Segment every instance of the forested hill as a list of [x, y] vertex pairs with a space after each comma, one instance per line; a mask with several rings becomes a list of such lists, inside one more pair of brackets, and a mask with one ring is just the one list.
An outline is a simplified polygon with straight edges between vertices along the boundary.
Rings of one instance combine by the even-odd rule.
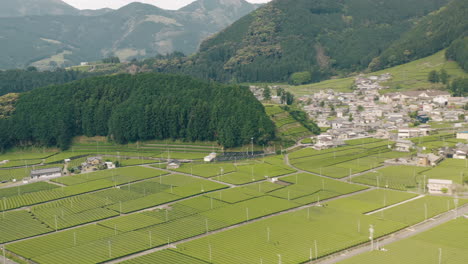
[[335, 0], [274, 0], [239, 20], [231, 26], [202, 43], [199, 53], [194, 58], [181, 61], [182, 65], [165, 61], [157, 61], [152, 65], [162, 71], [169, 72], [182, 71], [203, 78], [225, 81], [235, 81], [240, 82], [263, 81], [271, 82], [286, 81], [293, 72], [311, 71], [314, 80], [320, 80], [338, 72], [351, 72], [366, 69], [371, 61], [409, 30], [421, 18], [447, 4], [449, 0]]
[[62, 85], [43, 87], [21, 95], [16, 104], [16, 109], [11, 118], [0, 120], [0, 148], [4, 149], [12, 145], [34, 144], [67, 148], [72, 138], [77, 135], [96, 136], [107, 136], [119, 143], [125, 143], [131, 141], [157, 139], [182, 139], [190, 141], [201, 140], [216, 140], [225, 147], [233, 147], [250, 142], [252, 136], [256, 143], [263, 144], [274, 138], [274, 125], [266, 114], [263, 107], [246, 87], [205, 82], [189, 77], [148, 73], [146, 74], [130, 75], [126, 74], [85, 79]]
[[468, 36], [458, 39], [453, 42], [449, 48], [446, 53], [447, 58], [458, 62], [459, 65], [467, 72], [468, 72]]
[[[425, 57], [450, 46], [453, 41], [468, 36], [468, 0], [452, 0], [448, 5], [430, 14], [422, 19], [409, 31], [402, 36], [399, 40], [395, 42], [389, 47], [370, 65], [372, 70], [376, 70], [394, 66]], [[461, 52], [461, 39], [459, 45], [449, 52]], [[462, 67], [465, 62], [458, 60]], [[457, 57], [451, 56], [455, 59]]]

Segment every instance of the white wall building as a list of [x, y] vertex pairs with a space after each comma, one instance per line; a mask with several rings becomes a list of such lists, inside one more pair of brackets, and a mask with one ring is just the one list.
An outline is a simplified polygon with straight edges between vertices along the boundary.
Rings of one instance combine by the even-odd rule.
[[452, 180], [431, 179], [429, 179], [429, 180], [427, 186], [428, 190], [430, 194], [452, 194], [453, 182]]

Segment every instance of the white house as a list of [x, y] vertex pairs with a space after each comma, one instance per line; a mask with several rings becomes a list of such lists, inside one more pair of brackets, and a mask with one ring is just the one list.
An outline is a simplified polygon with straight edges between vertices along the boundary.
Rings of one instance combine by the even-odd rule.
[[217, 156], [217, 154], [213, 152], [214, 153], [211, 153], [207, 156], [204, 157], [204, 161], [207, 162], [212, 162]]
[[468, 131], [461, 131], [463, 132], [458, 132], [456, 138], [459, 139], [463, 139], [468, 140]]
[[428, 181], [427, 187], [430, 194], [452, 194], [453, 182], [452, 180], [431, 179], [430, 179]]
[[116, 167], [114, 163], [112, 162], [105, 162], [105, 164], [108, 170], [109, 169], [115, 169]]
[[30, 177], [34, 179], [40, 178], [43, 177], [58, 177], [62, 176], [62, 169], [57, 167], [53, 167], [55, 168], [48, 168], [44, 169], [32, 170], [30, 173]]

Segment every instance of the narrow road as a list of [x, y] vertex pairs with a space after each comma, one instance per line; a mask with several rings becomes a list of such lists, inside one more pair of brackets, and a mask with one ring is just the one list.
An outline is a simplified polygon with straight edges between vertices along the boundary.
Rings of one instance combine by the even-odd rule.
[[377, 210], [366, 213], [365, 215], [371, 215], [379, 212], [384, 211], [391, 208], [407, 203], [421, 198], [425, 197], [425, 195], [420, 195], [418, 196], [408, 200], [406, 200], [402, 202], [395, 204], [382, 208], [381, 208]]
[[[424, 232], [454, 219], [456, 210], [452, 210], [450, 211], [410, 227], [376, 240], [375, 244], [382, 248], [387, 245], [416, 235]], [[352, 249], [345, 250], [329, 256], [321, 260], [313, 261], [307, 263], [322, 264], [331, 264], [339, 262], [369, 251], [371, 246], [370, 243], [366, 243], [366, 244], [351, 248]], [[457, 213], [458, 217], [468, 213], [468, 204], [459, 208]]]

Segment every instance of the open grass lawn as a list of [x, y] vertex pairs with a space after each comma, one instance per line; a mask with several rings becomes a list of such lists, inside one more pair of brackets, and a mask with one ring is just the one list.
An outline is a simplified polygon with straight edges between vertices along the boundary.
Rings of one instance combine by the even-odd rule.
[[341, 262], [339, 264], [373, 264], [375, 263], [390, 264], [398, 263], [403, 264], [415, 264], [438, 263], [441, 255], [441, 263], [452, 264], [463, 264], [467, 262], [468, 258], [468, 236], [463, 234], [468, 234], [468, 219], [459, 218], [457, 219], [410, 238], [385, 246], [386, 251], [374, 251], [365, 253]]

